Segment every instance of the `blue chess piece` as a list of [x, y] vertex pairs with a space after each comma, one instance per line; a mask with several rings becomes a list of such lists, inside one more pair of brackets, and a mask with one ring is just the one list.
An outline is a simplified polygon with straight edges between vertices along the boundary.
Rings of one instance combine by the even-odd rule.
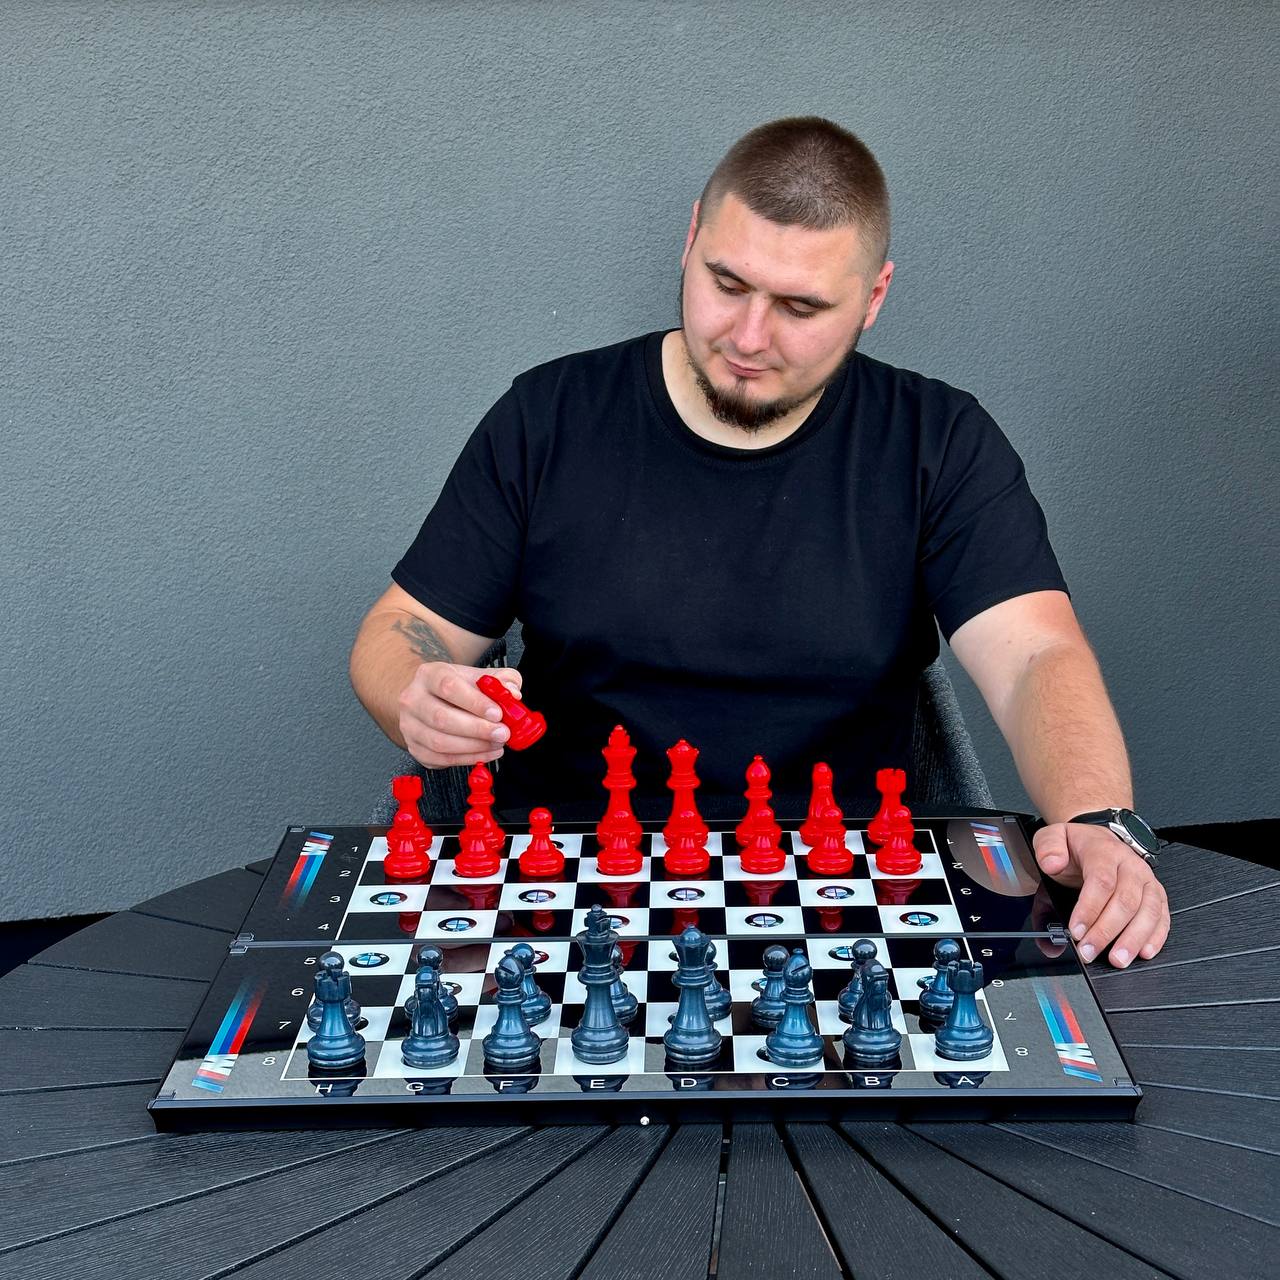
[[534, 1026], [546, 1020], [550, 1013], [552, 1002], [550, 996], [537, 985], [535, 970], [535, 952], [528, 943], [521, 942], [514, 945], [509, 951], [522, 967], [522, 1009], [530, 1026]]
[[680, 992], [679, 1001], [671, 1026], [664, 1035], [664, 1043], [669, 1061], [677, 1066], [693, 1066], [710, 1064], [719, 1056], [722, 1045], [722, 1034], [714, 1027], [707, 1007], [706, 990], [710, 975], [710, 966], [708, 960], [709, 940], [703, 932], [694, 926], [688, 926], [675, 942], [678, 966], [672, 980]]
[[363, 1060], [365, 1053], [365, 1039], [355, 1030], [344, 1005], [351, 994], [351, 979], [343, 967], [320, 965], [314, 979], [317, 1002], [322, 1006], [319, 1027], [307, 1042], [308, 1059], [312, 1066], [326, 1070], [339, 1070], [354, 1067]]
[[629, 1026], [634, 1020], [638, 1011], [638, 999], [629, 990], [622, 979], [623, 967], [623, 955], [620, 945], [615, 945], [611, 957], [614, 969], [615, 977], [610, 989], [610, 1000], [619, 1021], [624, 1026]]
[[762, 993], [752, 1001], [751, 1009], [753, 1021], [757, 1024], [771, 1029], [779, 1024], [785, 1011], [785, 1002], [783, 996], [785, 989], [784, 969], [789, 956], [785, 947], [775, 944], [768, 947], [763, 954], [764, 978], [753, 983]]
[[[318, 963], [320, 969], [327, 969], [335, 977], [339, 974], [345, 972], [345, 960], [337, 951], [328, 951], [320, 957]], [[317, 999], [309, 1008], [306, 1016], [308, 1025], [313, 1033], [319, 1029], [323, 1012], [323, 1005]], [[348, 996], [343, 1004], [354, 1030], [361, 1016], [361, 1007], [353, 997]]]
[[951, 1008], [954, 998], [949, 982], [949, 965], [961, 958], [961, 949], [957, 941], [950, 939], [942, 939], [934, 947], [934, 963], [935, 973], [932, 979], [922, 977], [917, 980], [922, 991], [919, 1002], [922, 1018], [940, 1022]]
[[893, 1026], [891, 1017], [892, 1001], [888, 988], [888, 973], [877, 961], [870, 961], [862, 975], [862, 993], [854, 1012], [851, 1025], [844, 1033], [842, 1039], [844, 1045], [857, 1064], [870, 1066], [887, 1065], [899, 1056], [902, 1034]]
[[401, 1044], [401, 1060], [408, 1066], [421, 1070], [427, 1070], [443, 1066], [455, 1060], [459, 1051], [459, 1040], [450, 1028], [447, 1014], [440, 1000], [440, 978], [438, 972], [430, 966], [423, 965], [416, 972], [411, 1033]]
[[719, 982], [715, 974], [717, 950], [713, 941], [708, 943], [707, 962], [710, 973], [706, 991], [706, 1002], [708, 1013], [713, 1022], [721, 1020], [730, 1013], [732, 1006], [732, 999], [729, 993]]
[[939, 1056], [952, 1061], [968, 1061], [983, 1058], [991, 1052], [995, 1034], [982, 1018], [974, 995], [983, 984], [983, 971], [980, 963], [964, 960], [952, 962], [948, 967], [949, 983], [954, 993], [953, 1003], [945, 1022], [935, 1035], [936, 1050]]
[[862, 994], [864, 973], [868, 965], [875, 960], [877, 952], [875, 944], [868, 939], [858, 939], [852, 946], [853, 958], [851, 962], [853, 970], [849, 983], [838, 995], [837, 1008], [839, 1019], [847, 1023], [852, 1023], [854, 1011]]
[[[428, 966], [439, 974], [443, 968], [444, 954], [438, 946], [428, 944], [421, 947], [418, 952], [417, 967]], [[448, 1019], [452, 1023], [457, 1017], [459, 1008], [457, 998], [450, 990], [447, 983], [442, 977], [438, 987], [440, 1001]], [[412, 1011], [407, 1005], [406, 1009], [412, 1017]]]
[[617, 976], [613, 956], [619, 937], [610, 925], [609, 915], [597, 904], [586, 915], [586, 929], [574, 937], [584, 956], [584, 964], [578, 976], [586, 991], [586, 1000], [582, 1016], [571, 1036], [573, 1053], [580, 1061], [596, 1065], [612, 1063], [626, 1056], [629, 1045], [628, 1031], [621, 1023], [612, 1003], [611, 992]]
[[529, 1069], [538, 1060], [542, 1042], [540, 1037], [530, 1029], [521, 1007], [524, 997], [522, 986], [523, 968], [511, 954], [505, 954], [494, 969], [498, 989], [495, 999], [499, 1011], [493, 1030], [483, 1038], [482, 1045], [485, 1064], [503, 1071], [518, 1072]]
[[812, 969], [800, 948], [795, 948], [784, 968], [784, 994], [785, 1010], [777, 1028], [766, 1037], [765, 1054], [770, 1062], [785, 1067], [803, 1067], [816, 1065], [822, 1061], [824, 1041], [811, 1025], [807, 1009], [815, 1001], [809, 985], [812, 979]]

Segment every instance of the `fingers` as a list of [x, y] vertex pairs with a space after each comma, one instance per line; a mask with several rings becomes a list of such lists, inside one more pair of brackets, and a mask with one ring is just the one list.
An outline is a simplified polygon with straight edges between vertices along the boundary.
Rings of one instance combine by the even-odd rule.
[[[511, 732], [501, 722], [501, 709], [475, 686], [480, 670], [443, 663], [423, 664], [400, 696], [399, 730], [411, 755], [428, 767], [439, 768], [497, 760], [502, 754]], [[515, 694], [519, 694], [519, 672], [502, 669], [492, 672]]]
[[[1086, 878], [1072, 923], [1073, 935], [1080, 936], [1079, 953], [1089, 963], [1113, 940], [1123, 937], [1113, 949], [1111, 959], [1115, 967], [1125, 967], [1167, 919], [1167, 904], [1164, 893], [1147, 864], [1132, 853], [1124, 852], [1110, 868], [1105, 864], [1092, 869]], [[1090, 902], [1107, 895], [1091, 921], [1086, 906], [1086, 890], [1092, 890]]]
[[1056, 824], [1042, 828], [1033, 837], [1033, 847], [1038, 864], [1045, 874], [1065, 883], [1080, 883], [1079, 872], [1072, 864], [1067, 833], [1067, 824]]
[[1109, 960], [1114, 967], [1123, 968], [1138, 954], [1149, 959], [1160, 949], [1168, 933], [1169, 919], [1166, 897], [1162, 886], [1153, 878], [1143, 887], [1141, 904], [1138, 911], [1121, 933], [1111, 948]]

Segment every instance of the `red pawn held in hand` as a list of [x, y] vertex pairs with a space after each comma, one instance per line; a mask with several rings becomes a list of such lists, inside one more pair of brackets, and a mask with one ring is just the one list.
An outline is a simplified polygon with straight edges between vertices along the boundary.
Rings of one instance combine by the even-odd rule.
[[846, 846], [842, 811], [834, 804], [829, 804], [822, 813], [822, 825], [816, 845], [810, 849], [807, 859], [808, 869], [822, 876], [844, 876], [851, 872], [853, 865], [853, 852]]
[[612, 811], [614, 819], [607, 834], [602, 841], [597, 861], [597, 869], [601, 875], [616, 876], [634, 876], [642, 870], [643, 858], [637, 841], [633, 839], [632, 830], [633, 816], [629, 809], [621, 808]]
[[824, 814], [827, 809], [835, 804], [833, 793], [833, 772], [827, 764], [819, 762], [813, 766], [811, 798], [807, 817], [798, 830], [804, 843], [812, 848], [817, 845], [823, 832]]
[[899, 806], [892, 817], [888, 842], [875, 855], [876, 868], [886, 875], [914, 875], [922, 867], [922, 856], [913, 843], [914, 830], [909, 811], [905, 806]]
[[483, 814], [480, 810], [472, 810], [466, 814], [464, 830], [459, 834], [460, 850], [454, 861], [455, 872], [460, 878], [481, 878], [493, 876], [499, 872], [501, 861], [499, 855], [490, 849]]
[[519, 866], [522, 877], [551, 880], [563, 872], [565, 861], [561, 851], [552, 840], [553, 824], [551, 811], [543, 806], [532, 810], [529, 817], [531, 840], [519, 857]]
[[[771, 808], [765, 806], [761, 812], [761, 826], [748, 845], [743, 848], [740, 859], [743, 872], [753, 875], [772, 875], [782, 871], [786, 864], [786, 856], [772, 833], [774, 814]], [[764, 824], [765, 814], [769, 824], [767, 828]]]
[[873, 844], [885, 845], [891, 836], [891, 823], [894, 813], [903, 806], [902, 795], [906, 787], [906, 771], [899, 768], [886, 768], [876, 771], [876, 786], [882, 797], [881, 805], [868, 827], [867, 834]]
[[514, 750], [524, 750], [542, 737], [547, 729], [547, 722], [541, 714], [526, 707], [495, 676], [483, 675], [477, 681], [477, 688], [500, 706], [502, 713], [502, 721], [511, 732], [507, 745]]
[[684, 811], [673, 824], [676, 829], [671, 837], [667, 837], [667, 846], [663, 861], [667, 873], [680, 877], [700, 877], [707, 874], [710, 864], [710, 856], [706, 847], [706, 836], [699, 834], [696, 811]]
[[492, 852], [501, 853], [505, 843], [505, 832], [493, 816], [494, 798], [492, 773], [484, 762], [478, 762], [468, 773], [468, 810], [479, 810], [483, 815], [488, 844]]

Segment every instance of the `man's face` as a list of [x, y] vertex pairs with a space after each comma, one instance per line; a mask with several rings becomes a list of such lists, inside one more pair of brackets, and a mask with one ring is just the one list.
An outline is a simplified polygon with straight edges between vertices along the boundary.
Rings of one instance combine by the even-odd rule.
[[847, 226], [823, 231], [774, 223], [752, 212], [739, 198], [729, 192], [698, 226], [696, 208], [682, 260], [681, 306], [683, 333], [691, 369], [712, 413], [718, 420], [752, 431], [768, 425], [818, 395], [852, 353], [862, 330], [874, 321], [893, 269], [890, 263], [870, 279], [859, 228]]

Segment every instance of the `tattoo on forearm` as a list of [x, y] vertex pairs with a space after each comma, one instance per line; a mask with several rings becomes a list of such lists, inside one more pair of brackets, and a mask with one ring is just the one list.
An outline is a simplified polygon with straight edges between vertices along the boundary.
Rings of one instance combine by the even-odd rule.
[[432, 627], [423, 620], [414, 617], [395, 621], [392, 629], [408, 638], [415, 653], [425, 661], [436, 661], [453, 662], [452, 657], [444, 643]]

